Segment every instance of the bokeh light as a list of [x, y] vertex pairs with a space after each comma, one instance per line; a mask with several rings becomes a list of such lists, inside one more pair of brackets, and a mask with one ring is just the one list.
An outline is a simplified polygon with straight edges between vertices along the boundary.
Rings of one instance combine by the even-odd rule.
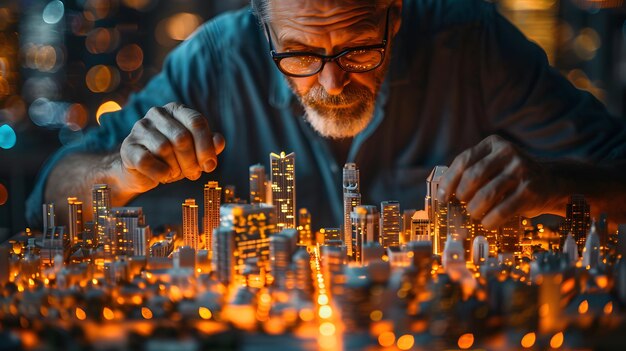
[[84, 15], [88, 20], [93, 21], [100, 20], [105, 18], [111, 15], [114, 9], [113, 7], [116, 3], [109, 0], [87, 0], [84, 5]]
[[14, 125], [16, 123], [20, 121], [25, 117], [26, 113], [26, 105], [19, 95], [12, 95], [7, 98], [4, 102], [4, 108], [0, 109], [0, 120], [6, 121]]
[[141, 67], [143, 60], [143, 53], [142, 48], [135, 44], [125, 45], [122, 49], [120, 49], [116, 56], [116, 61], [120, 69], [127, 72], [134, 71]]
[[12, 127], [7, 124], [5, 124], [0, 126], [0, 148], [6, 149], [10, 149], [14, 147], [17, 139], [16, 134]]
[[123, 4], [129, 7], [139, 11], [146, 11], [152, 9], [156, 2], [155, 0], [123, 0]]
[[458, 340], [458, 347], [461, 349], [468, 349], [473, 346], [474, 342], [474, 335], [471, 333], [468, 333], [461, 335]]
[[81, 104], [75, 103], [76, 104], [71, 104], [67, 110], [66, 115], [66, 126], [70, 129], [74, 131], [81, 130], [86, 126], [88, 118], [88, 112], [85, 107]]
[[114, 28], [96, 28], [89, 32], [85, 40], [85, 44], [87, 51], [93, 54], [99, 54], [111, 52], [117, 48], [119, 44], [120, 39], [120, 35], [118, 30]]
[[521, 346], [524, 348], [531, 348], [534, 346], [536, 339], [536, 334], [533, 332], [531, 332], [524, 335], [521, 341]]
[[86, 77], [86, 84], [89, 90], [95, 93], [99, 93], [110, 92], [114, 90], [118, 86], [120, 81], [119, 72], [116, 68], [108, 66], [102, 65], [97, 65], [88, 70]]
[[414, 338], [411, 334], [406, 334], [398, 338], [397, 343], [397, 347], [401, 350], [410, 350], [414, 345]]
[[557, 333], [550, 339], [550, 347], [555, 349], [560, 348], [563, 344], [564, 338], [564, 334], [561, 332]]
[[381, 333], [378, 337], [378, 341], [381, 346], [385, 347], [389, 347], [395, 344], [395, 334], [390, 331], [389, 331]]
[[8, 200], [8, 192], [5, 186], [1, 183], [0, 184], [0, 206], [4, 205]]
[[195, 14], [183, 12], [173, 15], [163, 20], [157, 25], [156, 34], [156, 38], [160, 45], [168, 46], [184, 40], [195, 31], [198, 26], [202, 23], [202, 18]]
[[44, 22], [50, 24], [55, 24], [59, 22], [63, 18], [64, 14], [64, 6], [62, 2], [57, 0], [53, 0], [48, 3], [44, 9], [42, 17]]
[[116, 111], [121, 110], [121, 107], [117, 102], [113, 101], [107, 101], [102, 104], [101, 104], [96, 113], [96, 120], [99, 125], [100, 123], [100, 119], [103, 114]]

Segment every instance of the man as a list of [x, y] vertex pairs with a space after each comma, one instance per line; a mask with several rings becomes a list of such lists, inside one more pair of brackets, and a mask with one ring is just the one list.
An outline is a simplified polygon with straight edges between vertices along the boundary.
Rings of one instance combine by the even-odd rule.
[[[623, 202], [624, 184], [603, 169], [599, 161], [625, 159], [626, 133], [623, 122], [611, 118], [600, 103], [587, 93], [576, 90], [548, 65], [545, 54], [498, 14], [492, 4], [478, 0], [254, 0], [254, 15], [247, 9], [221, 16], [207, 23], [168, 57], [162, 72], [128, 102], [122, 111], [101, 117], [101, 127], [90, 132], [82, 143], [61, 149], [45, 166], [29, 202], [29, 217], [33, 223], [40, 217], [41, 201], [63, 203], [70, 194], [89, 202], [92, 183], [108, 183], [112, 189], [112, 206], [122, 206], [138, 196], [148, 215], [148, 221], [178, 221], [180, 201], [203, 186], [189, 181], [215, 179], [247, 190], [247, 166], [266, 161], [270, 151], [297, 152], [297, 206], [310, 208], [317, 226], [338, 226], [341, 222], [341, 166], [347, 161], [360, 165], [364, 203], [376, 204], [383, 200], [400, 200], [404, 208], [419, 208], [423, 203], [426, 176], [435, 164], [450, 164], [438, 195], [443, 200], [454, 196], [468, 202], [468, 212], [488, 227], [495, 227], [514, 214], [562, 213], [570, 193], [585, 193], [594, 211], [607, 211], [613, 220], [624, 220]], [[558, 160], [584, 163], [554, 163]]]

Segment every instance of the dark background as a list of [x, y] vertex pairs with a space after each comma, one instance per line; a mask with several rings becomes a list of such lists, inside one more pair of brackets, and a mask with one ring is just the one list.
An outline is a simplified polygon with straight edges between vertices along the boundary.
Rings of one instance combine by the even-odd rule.
[[[82, 136], [84, 129], [97, 125], [97, 116], [109, 106], [123, 106], [130, 93], [138, 90], [158, 72], [166, 55], [199, 25], [219, 13], [247, 5], [247, 0], [84, 0], [59, 1], [35, 0], [12, 1], [0, 0], [0, 242], [25, 228], [24, 204], [40, 167], [47, 157], [62, 145]], [[529, 37], [545, 49], [552, 64], [580, 89], [588, 90], [605, 103], [611, 113], [622, 118], [626, 115], [626, 7], [623, 0], [494, 0], [502, 12]], [[12, 142], [13, 132], [17, 138]]]

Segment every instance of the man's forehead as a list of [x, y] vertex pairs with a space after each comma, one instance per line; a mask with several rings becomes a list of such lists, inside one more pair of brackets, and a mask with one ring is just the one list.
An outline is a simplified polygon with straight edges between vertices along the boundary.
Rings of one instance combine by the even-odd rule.
[[330, 17], [344, 13], [349, 13], [353, 11], [368, 11], [375, 12], [377, 9], [384, 8], [389, 5], [390, 0], [270, 0], [270, 17], [274, 20], [280, 20], [283, 16], [296, 17], [303, 21], [310, 17], [312, 20]]

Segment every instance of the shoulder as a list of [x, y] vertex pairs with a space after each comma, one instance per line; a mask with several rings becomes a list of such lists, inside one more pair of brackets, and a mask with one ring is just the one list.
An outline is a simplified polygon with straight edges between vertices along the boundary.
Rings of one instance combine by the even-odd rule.
[[419, 32], [438, 32], [453, 28], [464, 27], [480, 27], [490, 22], [493, 17], [495, 12], [493, 3], [483, 0], [404, 0], [403, 7], [403, 20], [405, 25], [410, 28]]
[[226, 12], [206, 22], [200, 26], [188, 41], [190, 46], [200, 50], [203, 48], [210, 48], [222, 50], [229, 50], [235, 48], [250, 46], [253, 42], [258, 41], [260, 31], [258, 22], [248, 6], [239, 10]]

